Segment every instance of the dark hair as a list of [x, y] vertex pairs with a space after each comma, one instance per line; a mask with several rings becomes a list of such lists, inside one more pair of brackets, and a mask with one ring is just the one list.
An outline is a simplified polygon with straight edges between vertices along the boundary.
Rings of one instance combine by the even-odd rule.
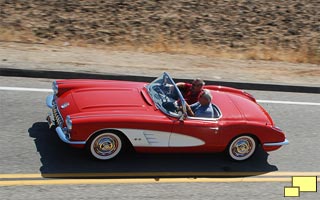
[[194, 79], [192, 83], [193, 83], [197, 82], [202, 85], [200, 86], [204, 86], [205, 84], [205, 83], [202, 79], [198, 78]]

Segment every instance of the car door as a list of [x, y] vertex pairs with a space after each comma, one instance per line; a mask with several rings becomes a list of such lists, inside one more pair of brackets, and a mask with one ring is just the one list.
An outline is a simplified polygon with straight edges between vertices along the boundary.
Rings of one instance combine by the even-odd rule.
[[209, 151], [207, 152], [215, 151], [219, 143], [219, 139], [221, 131], [220, 129], [221, 125], [220, 121], [216, 119], [197, 118], [189, 117], [182, 121], [178, 120], [174, 122], [172, 131], [169, 143], [169, 147], [175, 148], [176, 147], [184, 147], [186, 151], [190, 150], [191, 151], [195, 151], [200, 150], [198, 151], [204, 152]]

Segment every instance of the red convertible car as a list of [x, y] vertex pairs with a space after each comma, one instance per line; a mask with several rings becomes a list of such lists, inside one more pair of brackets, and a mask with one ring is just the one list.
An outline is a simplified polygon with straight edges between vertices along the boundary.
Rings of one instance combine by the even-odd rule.
[[266, 151], [273, 151], [288, 143], [283, 131], [276, 127], [268, 113], [255, 101], [254, 97], [243, 91], [232, 88], [212, 85], [205, 86], [213, 96], [212, 103], [214, 118], [200, 118], [187, 116], [186, 104], [182, 95], [175, 83], [168, 73], [164, 73], [151, 83], [107, 80], [58, 80], [53, 82], [53, 88], [54, 94], [48, 96], [46, 102], [51, 111], [48, 115], [47, 120], [50, 127], [54, 127], [61, 140], [75, 147], [86, 148], [93, 157], [102, 160], [108, 160], [117, 156], [127, 148], [133, 148], [136, 152], [161, 153], [208, 153], [225, 151], [230, 158], [237, 161], [241, 161], [249, 159], [260, 145]]

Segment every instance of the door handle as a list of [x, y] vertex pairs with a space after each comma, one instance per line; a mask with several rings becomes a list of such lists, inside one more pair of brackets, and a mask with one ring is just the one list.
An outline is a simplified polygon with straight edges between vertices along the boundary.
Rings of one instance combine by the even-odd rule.
[[210, 129], [214, 131], [216, 135], [218, 132], [219, 128], [217, 127], [211, 127]]

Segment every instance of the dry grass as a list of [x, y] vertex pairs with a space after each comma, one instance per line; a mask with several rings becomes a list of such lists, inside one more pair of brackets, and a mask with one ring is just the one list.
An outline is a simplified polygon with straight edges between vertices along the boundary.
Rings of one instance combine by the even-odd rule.
[[5, 42], [10, 42], [12, 41], [17, 42], [21, 42], [32, 43], [39, 42], [38, 40], [31, 31], [23, 30], [25, 31], [17, 31], [12, 29], [4, 28], [0, 27], [0, 41]]
[[297, 50], [285, 49], [274, 46], [275, 47], [257, 45], [249, 49], [233, 49], [229, 47], [219, 46], [198, 45], [188, 41], [182, 43], [178, 41], [174, 41], [170, 42], [164, 38], [159, 36], [155, 43], [147, 44], [137, 44], [130, 42], [124, 42], [123, 44], [105, 45], [97, 43], [96, 44], [86, 41], [78, 39], [67, 41], [62, 38], [57, 38], [53, 40], [41, 39], [37, 37], [30, 31], [22, 30], [24, 31], [17, 31], [10, 29], [6, 29], [0, 28], [0, 41], [5, 42], [41, 43], [60, 46], [61, 45], [65, 46], [68, 45], [83, 47], [99, 48], [117, 50], [127, 50], [157, 53], [186, 54], [231, 59], [254, 60], [258, 60], [279, 61], [295, 63], [303, 63], [320, 64], [320, 49], [311, 49], [307, 45]]
[[156, 53], [161, 52], [171, 53], [176, 54], [182, 54], [201, 55], [211, 57], [215, 57], [231, 59], [252, 60], [282, 61], [284, 62], [299, 63], [303, 63], [320, 64], [320, 51], [315, 49], [308, 49], [308, 47], [303, 47], [297, 50], [283, 49], [276, 47], [256, 46], [249, 49], [244, 50], [238, 49], [233, 49], [229, 47], [216, 47], [214, 46], [196, 45], [189, 42], [185, 43], [171, 42], [173, 43], [163, 42], [158, 42], [153, 44], [147, 45], [138, 45], [134, 46], [130, 45], [119, 46], [115, 48], [137, 50]]

